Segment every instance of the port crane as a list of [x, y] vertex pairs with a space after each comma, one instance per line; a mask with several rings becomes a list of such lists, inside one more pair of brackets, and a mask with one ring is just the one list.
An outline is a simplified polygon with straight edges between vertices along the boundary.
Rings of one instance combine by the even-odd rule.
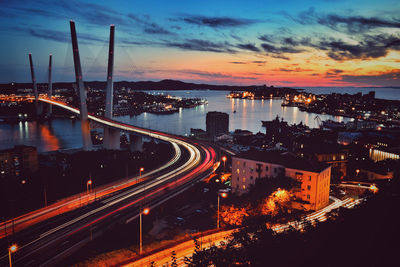
[[321, 118], [317, 115], [314, 119], [315, 121], [316, 119], [319, 128], [323, 128], [321, 127], [323, 126]]

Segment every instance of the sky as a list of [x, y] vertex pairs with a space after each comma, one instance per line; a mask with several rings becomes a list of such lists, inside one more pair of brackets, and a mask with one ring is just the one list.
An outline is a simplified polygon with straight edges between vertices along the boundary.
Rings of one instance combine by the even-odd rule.
[[74, 73], [69, 21], [74, 20], [76, 24], [84, 81], [106, 80], [109, 33], [109, 26], [114, 23], [116, 32], [114, 80], [134, 81], [172, 79], [198, 83], [241, 85], [267, 85], [297, 87], [326, 86], [400, 86], [400, 4], [398, 0], [356, 0], [352, 1], [338, 0], [298, 0], [262, 1], [188, 0], [106, 1], [60, 0], [56, 1], [42, 0], [29, 1], [15, 0], [0, 0], [0, 30], [1, 38], [0, 83], [21, 82], [31, 82], [28, 55], [32, 53], [36, 75], [38, 82], [46, 82], [49, 54], [53, 55], [53, 82], [74, 81]]

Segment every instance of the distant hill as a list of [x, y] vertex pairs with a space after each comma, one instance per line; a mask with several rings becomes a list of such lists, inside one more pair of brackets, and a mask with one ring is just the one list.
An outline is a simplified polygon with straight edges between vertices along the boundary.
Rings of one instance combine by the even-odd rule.
[[[245, 86], [219, 85], [204, 84], [188, 83], [176, 80], [171, 80], [167, 79], [156, 82], [152, 81], [142, 81], [134, 82], [124, 81], [114, 82], [114, 88], [118, 89], [123, 87], [130, 88], [134, 90], [206, 90], [204, 89], [213, 90], [220, 90], [235, 91], [248, 90], [263, 89], [270, 88], [265, 85], [259, 86], [255, 85]], [[7, 84], [0, 84], [0, 92], [6, 93], [7, 92], [11, 92], [20, 89], [32, 88], [32, 83], [9, 83]], [[100, 89], [106, 89], [106, 82], [98, 81], [91, 81], [89, 82], [85, 82], [85, 86]], [[69, 88], [73, 88], [74, 82], [67, 83], [53, 83], [53, 89]], [[47, 84], [43, 83], [39, 83], [38, 86], [39, 90], [47, 88]]]

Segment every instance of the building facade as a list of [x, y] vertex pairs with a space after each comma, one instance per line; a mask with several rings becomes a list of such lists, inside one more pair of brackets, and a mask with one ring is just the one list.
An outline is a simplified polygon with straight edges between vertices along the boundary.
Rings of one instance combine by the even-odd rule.
[[20, 145], [22, 146], [15, 146], [14, 148], [0, 151], [0, 176], [19, 176], [23, 174], [36, 172], [38, 168], [38, 156], [37, 151], [35, 147]]
[[253, 151], [241, 153], [232, 158], [232, 181], [231, 179], [232, 192], [240, 195], [247, 192], [257, 179], [266, 179], [274, 177], [281, 177], [285, 176], [294, 179], [299, 182], [299, 186], [291, 190], [296, 200], [293, 207], [308, 210], [317, 210], [322, 208], [329, 204], [329, 197], [331, 170], [331, 166], [320, 162], [308, 160], [287, 152], [265, 152]]
[[216, 140], [216, 137], [222, 134], [227, 134], [229, 131], [229, 114], [215, 111], [211, 112], [208, 112], [206, 116], [206, 131], [211, 140]]

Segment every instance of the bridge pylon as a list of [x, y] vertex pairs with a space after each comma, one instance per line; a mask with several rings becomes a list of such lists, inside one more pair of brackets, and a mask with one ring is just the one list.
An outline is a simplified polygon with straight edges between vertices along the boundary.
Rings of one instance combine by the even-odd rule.
[[[48, 78], [48, 90], [47, 95], [50, 100], [52, 96], [52, 54], [50, 54], [49, 57], [49, 61]], [[52, 113], [52, 106], [50, 103], [47, 112], [47, 116], [50, 117]]]
[[32, 57], [32, 55], [30, 52], [29, 55], [30, 67], [32, 82], [33, 88], [35, 100], [34, 99], [35, 106], [35, 110], [36, 114], [34, 115], [39, 116], [40, 112], [39, 110], [38, 97], [37, 83], [36, 81], [34, 69]]
[[84, 86], [81, 66], [77, 38], [75, 24], [71, 19], [70, 24], [71, 36], [74, 62], [76, 81], [78, 87], [80, 102], [80, 116], [82, 133], [83, 145], [83, 150], [91, 150], [91, 145], [90, 127], [88, 117], [88, 113], [86, 99], [86, 92]]
[[[106, 96], [105, 117], [112, 120], [113, 110], [113, 80], [114, 58], [114, 52], [115, 30], [115, 25], [111, 25], [110, 28], [109, 51], [108, 64], [107, 77]], [[104, 127], [104, 136], [103, 147], [106, 149], [120, 149], [120, 131], [109, 127]]]

